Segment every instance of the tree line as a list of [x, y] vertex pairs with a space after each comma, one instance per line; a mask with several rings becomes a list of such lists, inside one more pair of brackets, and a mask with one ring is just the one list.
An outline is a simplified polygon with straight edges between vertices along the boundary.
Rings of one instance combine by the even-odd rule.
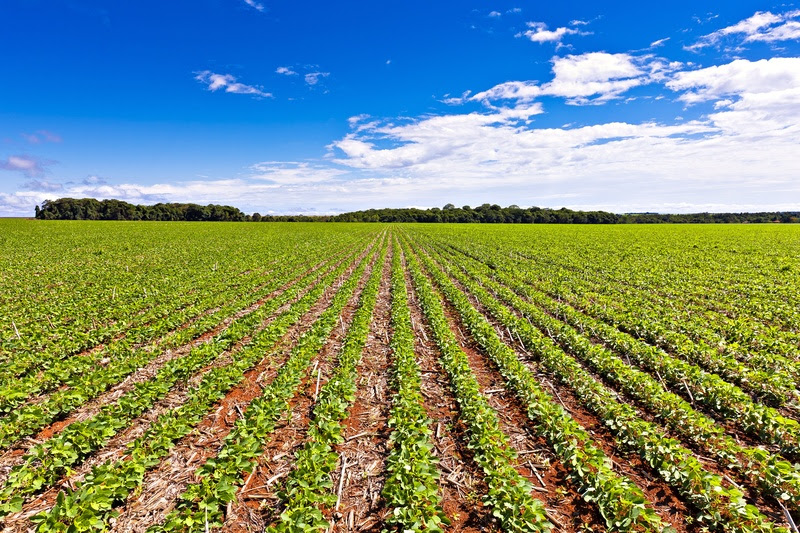
[[496, 204], [483, 204], [474, 208], [467, 205], [460, 207], [448, 204], [441, 208], [436, 207], [428, 209], [401, 208], [372, 209], [327, 216], [291, 215], [262, 215], [258, 213], [247, 215], [235, 207], [212, 204], [206, 206], [189, 203], [161, 203], [153, 205], [136, 205], [118, 200], [107, 200], [62, 198], [54, 201], [47, 200], [35, 208], [35, 218], [50, 220], [146, 220], [179, 221], [326, 222], [412, 222], [445, 223], [591, 224], [659, 223], [800, 223], [800, 212], [720, 213], [673, 214], [643, 213], [618, 214], [602, 211], [583, 211], [564, 208], [554, 209], [534, 207], [524, 208], [514, 205], [503, 207]]
[[53, 220], [138, 220], [161, 221], [245, 221], [250, 218], [237, 208], [229, 206], [211, 204], [206, 206], [190, 203], [160, 203], [153, 205], [137, 205], [115, 199], [99, 200], [91, 198], [78, 199], [62, 198], [53, 201], [47, 200], [40, 206], [35, 206], [35, 215], [36, 219]]

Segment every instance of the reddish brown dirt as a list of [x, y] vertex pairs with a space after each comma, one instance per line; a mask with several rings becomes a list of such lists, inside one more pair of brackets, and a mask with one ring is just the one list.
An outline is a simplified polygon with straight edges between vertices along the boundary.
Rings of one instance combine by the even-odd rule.
[[[322, 299], [298, 322], [286, 334], [257, 366], [246, 372], [244, 380], [226, 395], [213, 414], [206, 417], [194, 431], [179, 441], [171, 451], [170, 456], [146, 476], [140, 497], [126, 503], [112, 530], [121, 533], [145, 531], [149, 524], [161, 522], [169, 511], [173, 509], [177, 498], [190, 483], [200, 481], [195, 476], [196, 470], [207, 460], [218, 452], [224, 439], [232, 429], [237, 419], [241, 417], [251, 401], [262, 394], [264, 385], [271, 382], [299, 339], [328, 306], [339, 285], [335, 283], [326, 289]], [[353, 263], [346, 273], [351, 274], [357, 263]], [[306, 376], [306, 384], [314, 379]], [[324, 371], [326, 364], [321, 364], [319, 368]]]
[[[695, 457], [702, 463], [705, 469], [724, 478], [723, 485], [727, 486], [736, 485], [743, 493], [748, 502], [756, 506], [773, 521], [778, 524], [785, 524], [785, 518], [782, 511], [775, 501], [770, 498], [765, 498], [760, 494], [760, 490], [748, 481], [738, 480], [745, 485], [738, 485], [729, 477], [737, 474], [720, 466], [717, 461], [704, 455], [707, 451], [689, 442], [683, 444], [695, 453]], [[470, 297], [471, 302], [489, 319], [506, 344], [515, 348], [522, 359], [527, 359], [531, 365], [530, 358], [516, 339], [510, 339], [506, 330], [493, 321], [487, 311], [474, 298]], [[595, 373], [578, 358], [574, 359], [597, 380], [616, 393], [619, 399], [634, 407], [638, 405], [636, 401], [621, 393], [611, 384]], [[642, 474], [651, 479], [656, 478], [657, 473], [642, 463], [633, 452], [624, 456], [632, 455], [637, 462], [638, 466], [647, 470]], [[640, 408], [636, 412], [642, 419], [661, 426], [661, 422], [645, 410]], [[669, 437], [682, 440], [681, 436], [673, 433], [662, 426], [662, 430]], [[505, 306], [517, 316], [522, 316], [517, 310], [510, 306]], [[545, 331], [543, 333], [558, 342], [555, 336]], [[592, 338], [592, 342], [596, 344], [603, 344], [598, 339]], [[457, 281], [453, 280], [462, 291], [463, 287]], [[613, 436], [608, 432], [608, 438], [613, 440]], [[677, 492], [673, 491], [673, 495], [678, 498]], [[550, 381], [546, 381], [551, 388]], [[498, 296], [487, 288], [496, 297]]]
[[228, 507], [223, 532], [232, 533], [263, 531], [267, 525], [276, 520], [280, 513], [280, 500], [277, 495], [277, 491], [293, 467], [295, 454], [307, 441], [307, 432], [319, 390], [326, 384], [332, 373], [337, 355], [340, 351], [358, 305], [358, 301], [372, 268], [377, 268], [374, 262], [364, 273], [357, 288], [340, 315], [340, 325], [334, 328], [300, 387], [301, 392], [292, 399], [288, 411], [289, 417], [281, 420], [264, 446], [264, 452], [259, 458], [253, 472], [245, 478], [244, 484], [237, 493], [237, 501]]
[[[684, 524], [683, 517], [690, 513], [685, 504], [672, 488], [657, 477], [656, 473], [635, 454], [621, 452], [616, 446], [614, 436], [609, 432], [598, 418], [582, 407], [582, 403], [574, 396], [571, 390], [563, 386], [555, 387], [556, 380], [531, 360], [530, 354], [521, 350], [516, 340], [509, 337], [508, 332], [495, 321], [491, 317], [487, 310], [473, 297], [467, 294], [471, 304], [484, 315], [507, 345], [514, 348], [521, 360], [527, 363], [545, 389], [551, 390], [554, 401], [559, 401], [575, 420], [591, 434], [595, 445], [601, 448], [613, 463], [616, 471], [634, 481], [643, 491], [645, 495], [662, 517], [680, 532], [693, 530]], [[483, 386], [481, 375], [485, 372], [491, 375], [503, 385], [504, 381], [496, 366], [478, 353], [480, 349], [471, 338], [465, 338], [460, 332], [466, 330], [458, 318], [457, 312], [447, 302], [445, 309], [462, 347], [468, 355], [476, 375]], [[582, 523], [601, 524], [603, 519], [598, 515], [593, 517], [581, 517], [581, 523], [574, 523], [573, 527], [579, 527]], [[455, 280], [450, 278], [458, 288], [465, 292], [463, 287]], [[524, 407], [516, 401], [525, 419]], [[561, 513], [567, 517], [572, 517], [573, 513]], [[505, 408], [498, 412], [509, 413]], [[509, 395], [514, 393], [508, 390]]]
[[358, 387], [355, 401], [344, 424], [345, 443], [336, 448], [342, 459], [333, 481], [338, 488], [345, 460], [347, 465], [339, 499], [339, 505], [330, 518], [333, 531], [378, 531], [386, 511], [380, 495], [385, 479], [385, 461], [389, 429], [387, 424], [390, 401], [387, 378], [389, 362], [389, 325], [391, 318], [390, 280], [392, 250], [382, 266], [382, 277], [371, 326], [359, 367]]
[[426, 410], [433, 423], [434, 432], [433, 440], [441, 474], [439, 485], [443, 509], [452, 523], [448, 530], [456, 532], [473, 533], [496, 530], [489, 508], [483, 506], [481, 498], [488, 492], [481, 470], [474, 462], [472, 453], [467, 447], [466, 428], [458, 416], [458, 405], [452, 393], [446, 373], [439, 363], [440, 354], [432, 340], [432, 336], [416, 297], [409, 274], [406, 270], [406, 282], [412, 325], [415, 332], [415, 351], [421, 372], [421, 390]]
[[[636, 409], [639, 418], [660, 426], [665, 435], [680, 441], [692, 452], [705, 469], [724, 478], [723, 485], [728, 487], [734, 485], [743, 492], [747, 501], [757, 507], [774, 522], [782, 525], [785, 521], [784, 514], [775, 500], [762, 496], [759, 488], [749, 479], [743, 479], [735, 472], [720, 465], [718, 461], [704, 455], [709, 453], [703, 448], [685, 440], [682, 436], [675, 433], [662, 425], [661, 421], [646, 410], [640, 407]], [[602, 377], [598, 375], [578, 358], [574, 359], [597, 380], [616, 393], [619, 399], [634, 407], [640, 405], [635, 400], [618, 391], [616, 387]], [[509, 341], [508, 335], [501, 331], [507, 344], [512, 345], [517, 341]], [[521, 316], [518, 311], [508, 305], [507, 308], [518, 316]], [[594, 344], [602, 344], [598, 339], [591, 339]], [[735, 483], [731, 477], [736, 477], [741, 485]], [[559, 340], [552, 335], [549, 335], [555, 341]], [[657, 474], [651, 470], [650, 475]], [[542, 332], [547, 336], [547, 332]]]
[[[286, 284], [260, 299], [255, 303], [227, 318], [213, 329], [196, 338], [189, 343], [174, 350], [168, 350], [158, 357], [126, 378], [108, 391], [73, 411], [67, 418], [54, 422], [42, 430], [33, 438], [26, 439], [0, 455], [0, 482], [5, 481], [12, 467], [21, 463], [24, 455], [35, 445], [52, 437], [74, 422], [86, 420], [96, 415], [104, 405], [110, 404], [134, 388], [134, 384], [152, 379], [166, 362], [186, 354], [193, 348], [207, 342], [227, 328], [233, 320], [243, 317], [251, 313], [292, 286], [308, 273], [318, 269], [323, 264], [319, 264]], [[285, 304], [271, 315], [276, 316], [291, 304]], [[259, 325], [258, 332], [270, 322], [271, 318]], [[164, 403], [171, 406], [177, 401], [167, 398]], [[330, 271], [335, 265], [325, 269], [321, 276]], [[210, 366], [198, 373], [210, 370]], [[246, 343], [249, 337], [242, 340]]]
[[[71, 486], [88, 472], [92, 466], [109, 459], [122, 457], [127, 449], [126, 444], [143, 433], [161, 412], [181, 404], [185, 401], [189, 389], [199, 383], [203, 373], [226, 362], [230, 356], [228, 351], [213, 363], [192, 377], [187, 384], [182, 384], [171, 392], [166, 398], [123, 432], [115, 437], [103, 450], [92, 456], [77, 469], [74, 475], [64, 479], [26, 505], [21, 513], [6, 518], [7, 531], [23, 530], [27, 526], [29, 517], [52, 506], [59, 491], [66, 486]], [[305, 328], [326, 306], [334, 290], [334, 285], [325, 292], [323, 303], [319, 303], [278, 343], [291, 343], [299, 336], [298, 328]], [[196, 432], [208, 431], [220, 423], [232, 425], [234, 420], [221, 420], [219, 407], [217, 412], [202, 422]], [[242, 400], [238, 397], [244, 393], [237, 388], [222, 402], [228, 402], [229, 409], [235, 409]], [[231, 430], [229, 429], [221, 434], [208, 433], [212, 439], [204, 442], [202, 446], [209, 446], [212, 451], [216, 450], [213, 443], [219, 441]], [[256, 370], [252, 370], [246, 374], [246, 384], [250, 382], [261, 373]], [[281, 311], [279, 310], [268, 319], [261, 327], [265, 327]], [[191, 440], [193, 434], [189, 435], [179, 445]], [[249, 339], [248, 337], [237, 344], [237, 348]], [[359, 256], [359, 261], [369, 252], [365, 252]], [[351, 273], [356, 262], [347, 269]], [[266, 359], [259, 366], [266, 364]], [[175, 505], [172, 500], [168, 505]], [[189, 469], [192, 473], [196, 467]], [[288, 303], [280, 309], [288, 307]]]

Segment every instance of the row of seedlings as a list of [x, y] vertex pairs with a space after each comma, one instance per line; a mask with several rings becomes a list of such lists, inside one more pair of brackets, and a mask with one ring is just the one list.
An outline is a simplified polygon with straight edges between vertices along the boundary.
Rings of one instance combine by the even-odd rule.
[[[181, 345], [190, 335], [201, 334], [209, 324], [218, 324], [232, 313], [251, 305], [276, 289], [275, 279], [285, 280], [287, 274], [292, 274], [308, 258], [304, 253], [302, 256], [288, 256], [281, 266], [263, 274], [270, 276], [270, 281], [264, 284], [262, 275], [255, 280], [257, 284], [240, 285], [240, 281], [234, 279], [226, 287], [207, 293], [197, 293], [194, 303], [177, 311], [169, 312], [159, 320], [127, 331], [125, 336], [83, 356], [76, 356], [56, 361], [44, 371], [31, 373], [0, 386], [0, 412], [9, 413], [35, 396], [41, 395], [61, 385], [74, 386], [85, 380], [91, 383], [108, 382], [102, 378], [88, 377], [88, 373], [100, 366], [110, 368], [122, 365], [134, 369], [146, 363], [147, 359], [161, 354], [165, 349]], [[182, 326], [184, 330], [191, 327], [191, 331], [174, 331]], [[217, 311], [207, 313], [221, 306]], [[204, 318], [203, 323], [195, 324]]]
[[[630, 480], [615, 473], [604, 453], [595, 445], [587, 432], [546, 392], [539, 386], [532, 372], [516, 358], [516, 354], [501, 341], [489, 323], [477, 312], [462, 315], [462, 322], [494, 363], [524, 405], [528, 416], [534, 423], [534, 430], [546, 438], [563, 464], [568, 468], [571, 476], [586, 501], [595, 502], [609, 529], [616, 531], [657, 532], [670, 531], [653, 509], [640, 489]], [[466, 382], [476, 402], [489, 408], [471, 372], [468, 360], [450, 329], [439, 297], [409, 251], [407, 261], [426, 314], [431, 322], [451, 377]], [[525, 493], [518, 496], [530, 500], [530, 485], [520, 483], [517, 487], [524, 487]], [[491, 428], [498, 433], [502, 441], [506, 440], [496, 428], [496, 419], [493, 414]], [[512, 453], [505, 451], [504, 455], [509, 459]], [[458, 366], [452, 368], [451, 357]], [[509, 464], [508, 469], [519, 475]]]
[[459, 407], [460, 417], [468, 431], [468, 447], [474, 452], [474, 459], [483, 472], [489, 491], [483, 499], [505, 531], [549, 531], [554, 527], [548, 520], [542, 503], [531, 496], [533, 485], [515, 469], [512, 463], [515, 457], [505, 434], [500, 430], [497, 415], [480, 391], [480, 387], [472, 371], [467, 357], [450, 328], [441, 303], [429, 282], [419, 269], [413, 258], [404, 247], [406, 262], [420, 306], [430, 326], [434, 340], [440, 351], [441, 363], [448, 375], [453, 393]]
[[[776, 409], [756, 402], [745, 392], [716, 375], [707, 372], [697, 366], [670, 355], [659, 348], [645, 343], [601, 321], [582, 313], [580, 309], [554, 300], [533, 285], [526, 284], [526, 297], [547, 312], [581, 331], [587, 331], [611, 348], [620, 353], [624, 353], [630, 360], [661, 379], [676, 391], [724, 418], [731, 420], [746, 433], [766, 443], [779, 446], [783, 455], [790, 459], [800, 457], [800, 423], [782, 415]], [[525, 272], [508, 263], [501, 263], [500, 268], [512, 278], [527, 281], [528, 277]], [[498, 266], [495, 259], [490, 260], [484, 257], [483, 262]]]
[[[71, 424], [57, 435], [35, 446], [22, 458], [22, 462], [13, 468], [0, 493], [0, 516], [19, 511], [26, 498], [50, 486], [69, 470], [90, 454], [106, 445], [111, 438], [163, 398], [178, 382], [183, 381], [218, 358], [255, 331], [274, 311], [296, 299], [317, 281], [317, 274], [312, 272], [305, 276], [291, 287], [253, 312], [232, 322], [229, 327], [209, 341], [193, 348], [185, 355], [166, 362], [151, 380], [138, 383], [132, 389], [114, 402], [104, 406], [96, 415], [86, 420]], [[337, 273], [335, 269], [319, 280], [323, 286], [336, 278]], [[278, 287], [285, 279], [277, 278], [273, 283]], [[340, 272], [346, 267], [342, 264]]]
[[[72, 488], [60, 492], [53, 508], [32, 518], [38, 533], [102, 531], [107, 529], [111, 518], [117, 515], [113, 508], [141, 486], [147, 470], [157, 465], [167, 454], [176, 441], [188, 434], [203, 420], [209, 410], [243, 379], [246, 371], [270, 355], [274, 346], [286, 333], [323, 295], [332, 279], [329, 275], [327, 283], [320, 283], [262, 330], [247, 347], [233, 354], [231, 364], [214, 368], [205, 374], [197, 388], [192, 390], [185, 404], [164, 413], [145, 433], [131, 444], [128, 456], [118, 460], [113, 460], [94, 467], [86, 477]], [[336, 276], [345, 269], [344, 265], [337, 270]], [[363, 259], [357, 269], [364, 269]]]
[[402, 532], [426, 531], [432, 533], [443, 532], [443, 526], [448, 525], [449, 521], [441, 506], [441, 497], [438, 487], [438, 460], [433, 453], [431, 422], [427, 414], [420, 388], [421, 384], [420, 371], [414, 350], [414, 336], [404, 274], [399, 252], [393, 255], [391, 281], [391, 317], [392, 383], [394, 390], [388, 423], [391, 430], [389, 437], [390, 448], [386, 461], [387, 477], [382, 491], [382, 495], [390, 511], [385, 520], [386, 526]]
[[[755, 507], [747, 504], [739, 489], [725, 487], [721, 476], [708, 472], [692, 453], [677, 441], [665, 435], [657, 425], [641, 419], [634, 408], [617, 400], [616, 395], [594, 378], [552, 340], [511, 312], [476, 282], [449, 266], [444, 266], [510, 333], [517, 334], [526, 348], [530, 349], [546, 369], [574, 391], [578, 399], [600, 418], [616, 437], [619, 445], [637, 452], [648, 465], [656, 471], [663, 480], [677, 490], [697, 511], [694, 517], [697, 522], [714, 530], [767, 533], [787, 530], [772, 523]], [[463, 316], [478, 314], [467, 298], [430, 259], [423, 255], [423, 259], [444, 293]]]
[[[650, 375], [628, 364], [604, 346], [592, 342], [590, 338], [526, 301], [507, 287], [512, 287], [521, 294], [528, 293], [527, 289], [512, 277], [504, 275], [462, 255], [459, 258], [462, 270], [488, 289], [509, 306], [525, 317], [529, 322], [517, 320], [510, 327], [520, 329], [534, 341], [536, 334], [531, 325], [543, 331], [566, 350], [584, 362], [607, 381], [643, 406], [668, 428], [692, 444], [710, 453], [725, 467], [734, 470], [742, 481], [761, 488], [779, 502], [796, 509], [800, 504], [800, 468], [763, 448], [741, 445], [712, 419], [697, 411], [681, 397], [667, 389]], [[497, 314], [505, 314], [500, 308]]]
[[337, 498], [333, 490], [332, 474], [340, 460], [334, 446], [344, 443], [342, 421], [346, 418], [350, 407], [355, 400], [359, 365], [369, 332], [387, 252], [384, 250], [366, 285], [339, 354], [335, 372], [321, 389], [312, 416], [308, 432], [308, 439], [295, 455], [295, 465], [278, 494], [283, 507], [278, 522], [267, 530], [273, 532], [296, 531], [325, 531], [331, 526], [324, 516], [335, 503]]
[[[366, 263], [343, 285], [328, 307], [305, 334], [299, 339], [286, 362], [260, 396], [252, 401], [223, 442], [222, 448], [215, 458], [208, 459], [197, 472], [200, 481], [191, 484], [180, 497], [178, 505], [166, 518], [163, 524], [156, 524], [148, 528], [149, 532], [170, 532], [207, 530], [223, 526], [226, 507], [236, 499], [237, 488], [241, 486], [247, 474], [251, 473], [263, 449], [264, 442], [272, 432], [280, 418], [288, 409], [291, 398], [295, 395], [312, 360], [319, 351], [337, 323], [341, 312], [354, 293], [366, 265]], [[371, 279], [378, 268], [374, 264]], [[379, 255], [383, 257], [385, 253], [385, 245]]]
[[[184, 345], [201, 335], [214, 329], [241, 309], [246, 308], [253, 300], [257, 301], [264, 293], [248, 298], [247, 302], [234, 302], [180, 330], [174, 332], [154, 345], [135, 349], [129, 352], [114, 365], [103, 366], [81, 375], [73, 385], [57, 391], [38, 402], [25, 405], [14, 411], [0, 421], [0, 448], [6, 448], [23, 438], [32, 434], [104, 392], [161, 355], [169, 349]], [[269, 288], [274, 290], [294, 277], [302, 262], [286, 264]]]

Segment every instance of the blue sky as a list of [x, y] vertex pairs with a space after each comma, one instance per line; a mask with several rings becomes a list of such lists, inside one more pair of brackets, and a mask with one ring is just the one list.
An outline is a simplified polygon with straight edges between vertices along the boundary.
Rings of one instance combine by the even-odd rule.
[[296, 2], [261, 0], [197, 0], [192, 2], [8, 0], [0, 8], [3, 82], [0, 86], [0, 216], [29, 215], [43, 199], [68, 196], [124, 199], [131, 202], [184, 201], [224, 203], [263, 213], [332, 213], [364, 208], [492, 203], [632, 211], [684, 212], [799, 209], [800, 201], [800, 7], [790, 3], [750, 2], [479, 2]]

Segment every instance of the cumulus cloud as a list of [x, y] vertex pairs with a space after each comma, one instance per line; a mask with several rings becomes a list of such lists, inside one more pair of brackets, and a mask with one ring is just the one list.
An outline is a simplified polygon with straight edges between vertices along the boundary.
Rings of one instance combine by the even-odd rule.
[[497, 18], [501, 17], [502, 15], [503, 14], [498, 11], [491, 11], [488, 16], [490, 17]]
[[[579, 55], [569, 55], [552, 59], [554, 77], [550, 82], [542, 84], [530, 81], [515, 81], [502, 83], [472, 96], [470, 100], [487, 102], [501, 100], [514, 100], [526, 102], [541, 96], [556, 96], [566, 98], [569, 103], [578, 105], [603, 103], [620, 96], [631, 88], [663, 79], [670, 72], [680, 67], [680, 63], [670, 63], [651, 56], [637, 57], [627, 54], [612, 54], [604, 52], [592, 52]], [[455, 104], [467, 100], [463, 98], [447, 99], [447, 103]]]
[[[800, 72], [794, 58], [759, 62], [735, 61], [726, 65], [673, 74], [680, 64], [626, 57], [605, 57], [560, 63], [551, 83], [508, 82], [473, 96], [474, 100], [495, 102], [506, 99], [513, 107], [443, 116], [427, 116], [383, 123], [352, 120], [353, 131], [331, 144], [335, 163], [353, 168], [371, 177], [360, 181], [369, 190], [381, 190], [412, 205], [416, 196], [469, 203], [471, 198], [527, 205], [552, 205], [553, 198], [569, 199], [568, 207], [625, 211], [657, 210], [674, 212], [770, 209], [797, 209], [789, 199], [800, 199], [800, 161], [795, 155], [800, 139], [800, 80], [791, 72]], [[676, 119], [676, 124], [611, 122], [579, 127], [542, 128], [518, 118], [531, 117], [543, 110], [534, 100], [546, 92], [572, 97], [617, 94], [630, 83], [664, 82], [686, 101], [717, 100], [718, 106], [711, 114], [694, 120]], [[644, 80], [608, 86], [614, 80]]]
[[276, 69], [276, 73], [288, 76], [297, 75], [297, 72], [291, 69], [290, 67], [281, 66]]
[[[800, 193], [800, 161], [795, 154], [800, 141], [800, 58], [776, 58], [760, 61], [738, 61], [696, 70], [652, 56], [598, 52], [553, 58], [553, 77], [547, 82], [511, 81], [459, 99], [461, 103], [478, 102], [486, 104], [482, 111], [381, 119], [366, 115], [351, 116], [349, 132], [330, 143], [328, 157], [312, 161], [265, 161], [249, 166], [240, 178], [150, 184], [109, 182], [91, 177], [81, 182], [60, 184], [32, 177], [24, 189], [11, 194], [0, 193], [0, 214], [31, 214], [35, 203], [58, 196], [118, 198], [133, 202], [180, 201], [228, 203], [250, 211], [288, 213], [313, 206], [320, 213], [384, 206], [433, 205], [491, 202], [618, 211], [660, 211], [673, 212], [795, 209]], [[708, 102], [708, 113], [697, 118], [651, 121], [606, 120], [592, 125], [548, 127], [537, 125], [536, 117], [545, 111], [538, 97], [545, 95], [562, 97], [573, 103], [594, 103], [622, 96], [629, 88], [649, 83], [664, 84], [685, 103]], [[25, 164], [15, 160], [15, 171], [24, 172]]]
[[35, 178], [43, 176], [46, 172], [46, 167], [52, 163], [52, 161], [44, 160], [35, 156], [23, 155], [11, 155], [4, 160], [0, 160], [0, 170], [14, 171], [19, 172], [29, 178]]
[[[591, 33], [581, 31], [574, 28], [564, 27], [559, 27], [553, 30], [549, 30], [547, 24], [543, 22], [528, 22], [527, 25], [530, 29], [520, 34], [527, 37], [533, 42], [541, 43], [550, 42], [555, 42], [560, 44], [563, 38], [568, 35], [588, 35]], [[572, 21], [582, 23], [584, 21]]]
[[675, 91], [684, 91], [679, 98], [688, 103], [694, 103], [718, 99], [731, 95], [760, 94], [800, 88], [800, 58], [775, 58], [753, 61], [741, 59], [722, 65], [676, 73], [674, 78], [667, 82], [666, 86]]
[[208, 90], [214, 92], [222, 89], [225, 93], [241, 94], [245, 94], [263, 98], [273, 98], [272, 94], [268, 92], [264, 92], [261, 88], [255, 86], [247, 85], [237, 82], [237, 78], [229, 74], [219, 74], [206, 70], [198, 73], [195, 77], [196, 80], [207, 85]]
[[771, 42], [800, 39], [800, 21], [796, 20], [800, 17], [800, 9], [779, 14], [774, 14], [768, 11], [757, 12], [752, 16], [737, 23], [711, 33], [700, 38], [695, 44], [685, 47], [688, 50], [696, 51], [703, 48], [717, 45], [732, 36], [737, 36], [745, 42]]

